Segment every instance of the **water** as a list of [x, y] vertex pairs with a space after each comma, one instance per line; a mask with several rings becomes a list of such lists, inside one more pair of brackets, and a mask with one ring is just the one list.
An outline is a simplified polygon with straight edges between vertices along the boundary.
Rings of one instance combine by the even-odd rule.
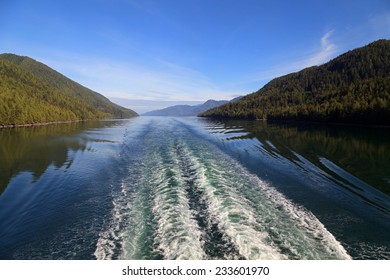
[[299, 126], [237, 121], [215, 121], [193, 118], [138, 117], [134, 119], [66, 124], [41, 127], [0, 130], [0, 259], [351, 259], [390, 259], [390, 130], [383, 128], [364, 128], [333, 126]]

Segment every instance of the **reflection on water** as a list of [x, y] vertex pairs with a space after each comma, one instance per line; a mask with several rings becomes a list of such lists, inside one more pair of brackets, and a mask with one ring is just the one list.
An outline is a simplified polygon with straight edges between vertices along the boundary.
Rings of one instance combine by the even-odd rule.
[[0, 206], [0, 259], [89, 259], [95, 247], [97, 236], [106, 214], [110, 209], [110, 189], [112, 177], [109, 171], [111, 166], [115, 165], [115, 157], [124, 125], [127, 121], [111, 121], [93, 121], [74, 123], [0, 130], [0, 181], [1, 185]]
[[63, 166], [69, 167], [72, 163], [73, 159], [70, 152], [83, 151], [88, 147], [87, 143], [90, 141], [98, 141], [99, 139], [91, 139], [87, 137], [73, 137], [82, 131], [90, 127], [99, 128], [114, 125], [116, 122], [106, 122], [90, 121], [88, 122], [81, 122], [62, 124], [56, 124], [44, 126], [25, 127], [5, 129], [0, 129], [0, 158], [1, 162], [0, 169], [0, 194], [4, 191], [12, 178], [23, 172], [30, 172], [33, 177], [33, 181], [37, 181], [47, 168], [52, 165], [57, 169]]
[[250, 121], [218, 121], [203, 119], [203, 125], [210, 135], [216, 138], [219, 147], [237, 159], [254, 173], [271, 184], [295, 202], [312, 211], [337, 238], [355, 259], [388, 259], [390, 255], [390, 195], [390, 128], [312, 125], [296, 125]]
[[127, 258], [131, 259], [220, 258], [234, 259], [249, 258], [325, 259], [340, 258], [369, 259], [390, 259], [390, 129], [308, 125], [285, 125], [252, 121], [217, 121], [193, 118], [140, 117], [131, 120], [90, 122], [0, 130], [0, 259], [60, 259]]
[[[295, 203], [311, 211], [342, 244], [353, 258], [362, 259], [388, 259], [390, 255], [390, 203], [388, 178], [390, 169], [389, 154], [389, 129], [340, 126], [296, 125], [250, 121], [226, 121], [203, 119], [182, 118], [177, 120], [174, 136], [183, 126], [188, 129], [192, 138], [206, 139], [217, 147], [204, 152], [201, 158], [205, 159], [215, 151], [215, 155], [221, 150], [236, 160], [258, 178], [285, 195]], [[232, 172], [239, 177], [239, 169], [225, 171], [220, 165], [209, 174], [222, 174], [225, 179]], [[232, 185], [240, 189], [237, 178], [226, 181], [222, 177], [217, 181], [222, 185]], [[162, 120], [159, 128], [166, 130], [171, 129]], [[175, 137], [166, 132], [164, 138]], [[166, 123], [172, 122], [168, 117]], [[203, 142], [200, 146], [206, 146]]]
[[261, 145], [260, 151], [267, 152], [272, 155], [281, 155], [286, 158], [295, 163], [300, 161], [297, 155], [300, 155], [318, 167], [337, 176], [342, 182], [346, 179], [340, 178], [330, 166], [330, 164], [326, 164], [324, 159], [335, 164], [359, 179], [387, 194], [390, 194], [390, 128], [384, 128], [356, 127], [346, 126], [304, 125], [268, 124], [265, 122], [243, 121], [225, 121], [219, 123], [224, 129], [231, 130], [230, 134], [239, 131], [245, 131], [238, 136], [228, 137], [227, 140], [243, 139], [250, 138], [257, 138]]

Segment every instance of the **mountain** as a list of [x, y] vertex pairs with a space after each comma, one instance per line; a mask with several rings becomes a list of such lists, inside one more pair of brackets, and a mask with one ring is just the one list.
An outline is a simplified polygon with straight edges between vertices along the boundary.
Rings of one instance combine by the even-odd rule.
[[204, 103], [199, 105], [189, 106], [191, 105], [177, 105], [168, 107], [160, 110], [156, 110], [148, 112], [142, 115], [149, 116], [194, 116], [198, 115], [198, 114], [211, 109], [215, 107], [223, 105], [229, 102], [224, 100], [218, 101], [213, 100], [209, 100]]
[[293, 121], [303, 121], [322, 122], [390, 125], [390, 40], [379, 40], [364, 47], [353, 50], [343, 54], [323, 65], [310, 67], [298, 72], [277, 78], [271, 81], [258, 91], [244, 97], [238, 101], [226, 104], [203, 113], [199, 115], [204, 117], [225, 118], [258, 119]]
[[87, 119], [110, 118], [124, 118], [133, 117], [137, 115], [134, 111], [119, 106], [109, 101], [106, 97], [83, 86], [73, 81], [47, 66], [28, 57], [11, 54], [0, 54], [0, 126], [29, 124], [62, 121], [83, 120]]

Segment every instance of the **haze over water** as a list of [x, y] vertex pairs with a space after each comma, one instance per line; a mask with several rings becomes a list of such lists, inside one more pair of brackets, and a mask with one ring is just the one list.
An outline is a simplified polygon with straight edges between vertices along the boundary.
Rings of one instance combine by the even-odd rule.
[[390, 129], [333, 126], [295, 126], [246, 121], [215, 121], [193, 118], [140, 117], [131, 120], [76, 123], [41, 127], [0, 130], [0, 259], [307, 259], [390, 259]]

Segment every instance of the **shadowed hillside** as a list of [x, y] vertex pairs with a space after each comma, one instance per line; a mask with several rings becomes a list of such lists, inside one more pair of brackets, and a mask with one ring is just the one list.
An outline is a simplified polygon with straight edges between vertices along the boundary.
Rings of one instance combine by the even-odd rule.
[[258, 91], [244, 97], [238, 101], [212, 109], [199, 115], [204, 117], [277, 120], [290, 121], [305, 121], [337, 123], [375, 124], [390, 125], [390, 40], [380, 40], [363, 47], [350, 51], [320, 66], [314, 66], [301, 71], [277, 78], [271, 81]]

